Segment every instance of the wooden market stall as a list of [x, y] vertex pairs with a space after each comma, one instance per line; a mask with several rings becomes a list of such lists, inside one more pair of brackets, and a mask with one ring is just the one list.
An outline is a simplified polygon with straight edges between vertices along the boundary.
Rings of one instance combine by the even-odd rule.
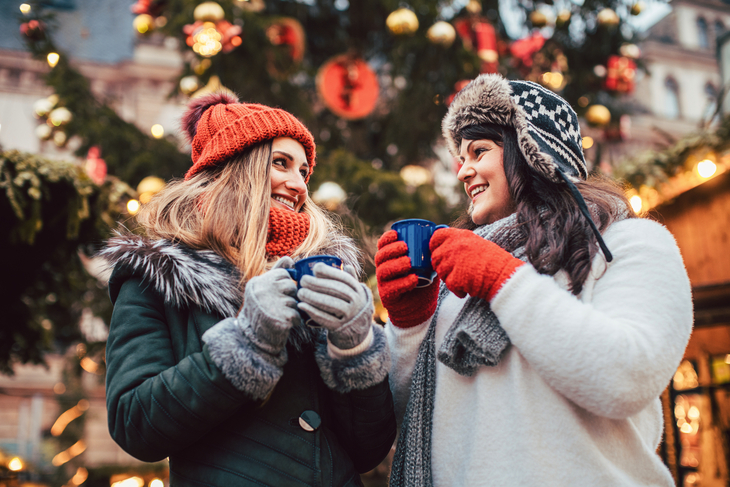
[[654, 208], [649, 215], [664, 224], [673, 233], [681, 250], [692, 286], [695, 319], [693, 332], [683, 360], [670, 386], [662, 397], [665, 411], [665, 435], [660, 451], [680, 487], [710, 487], [730, 485], [728, 469], [730, 462], [730, 171], [726, 171], [711, 179]]

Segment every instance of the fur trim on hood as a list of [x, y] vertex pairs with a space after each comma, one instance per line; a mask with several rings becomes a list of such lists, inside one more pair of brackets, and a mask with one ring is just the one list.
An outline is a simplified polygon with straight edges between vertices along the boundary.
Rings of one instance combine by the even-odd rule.
[[[179, 308], [195, 305], [207, 312], [216, 312], [225, 317], [234, 317], [240, 308], [243, 294], [239, 286], [239, 273], [236, 267], [211, 250], [196, 250], [181, 244], [175, 244], [167, 240], [153, 240], [139, 235], [119, 235], [108, 240], [107, 245], [98, 255], [106, 260], [115, 271], [141, 276], [144, 281], [150, 283], [164, 298], [166, 304]], [[340, 257], [344, 264], [353, 266], [359, 274], [362, 269], [359, 261], [360, 253], [352, 239], [343, 235], [336, 235], [328, 239], [328, 243], [314, 254], [330, 254]], [[119, 290], [111, 288], [110, 292], [113, 302]]]

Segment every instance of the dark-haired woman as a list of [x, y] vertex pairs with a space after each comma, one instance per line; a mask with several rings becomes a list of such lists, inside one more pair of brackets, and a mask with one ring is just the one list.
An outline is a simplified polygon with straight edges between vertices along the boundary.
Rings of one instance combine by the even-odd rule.
[[[372, 325], [373, 304], [370, 290], [357, 280], [358, 250], [332, 219], [309, 198], [307, 183], [315, 165], [315, 146], [311, 133], [294, 116], [280, 109], [238, 102], [234, 96], [216, 94], [194, 100], [182, 121], [191, 139], [193, 164], [183, 179], [170, 184], [141, 209], [137, 219], [145, 235], [114, 237], [102, 254], [115, 266], [108, 285], [114, 308], [107, 345], [107, 405], [110, 434], [123, 449], [142, 461], [170, 460], [170, 486], [362, 486], [359, 474], [374, 468], [388, 453], [395, 436], [395, 420], [387, 376], [390, 358], [382, 328]], [[314, 275], [301, 278], [301, 290], [286, 270], [296, 260], [318, 254], [333, 254], [344, 260], [344, 270], [315, 264]], [[298, 309], [306, 311], [321, 328], [311, 328], [303, 324]]]
[[381, 300], [390, 313], [386, 331], [393, 359], [390, 379], [401, 429], [391, 476], [391, 486], [673, 486], [672, 476], [655, 453], [663, 432], [660, 396], [679, 364], [693, 325], [689, 282], [676, 243], [669, 232], [656, 222], [635, 217], [621, 189], [603, 179], [588, 178], [576, 114], [563, 99], [535, 83], [506, 80], [497, 75], [481, 75], [456, 96], [443, 122], [443, 132], [452, 154], [462, 162], [458, 176], [471, 201], [466, 218], [452, 228], [436, 230], [431, 241], [432, 261], [438, 277], [430, 286], [417, 288], [404, 243], [391, 230], [381, 237], [375, 263]]

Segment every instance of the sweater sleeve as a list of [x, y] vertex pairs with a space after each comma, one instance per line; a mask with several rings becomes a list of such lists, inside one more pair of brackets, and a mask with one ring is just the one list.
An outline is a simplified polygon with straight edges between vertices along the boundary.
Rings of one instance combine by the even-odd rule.
[[639, 412], [660, 395], [673, 375], [681, 359], [692, 329], [692, 306], [690, 285], [679, 250], [671, 234], [662, 226], [650, 220], [632, 219], [616, 223], [603, 235], [614, 256], [613, 262], [598, 275], [591, 298], [584, 302], [563, 288], [550, 276], [540, 275], [531, 265], [523, 265], [505, 284], [492, 301], [491, 306], [514, 345], [541, 377], [553, 388], [579, 406], [597, 415], [615, 419], [626, 418]]
[[394, 326], [389, 320], [385, 326], [385, 333], [391, 353], [391, 365], [389, 377], [390, 387], [392, 391], [398, 428], [400, 427], [406, 408], [410, 393], [411, 380], [420, 345], [427, 333], [432, 317], [422, 324], [408, 328], [401, 328]]
[[158, 461], [193, 443], [243, 405], [252, 400], [230, 383], [212, 361], [206, 347], [179, 360], [174, 356], [162, 298], [146, 287], [139, 278], [130, 278], [122, 286], [114, 306], [106, 352], [107, 362], [107, 397], [108, 425], [112, 437], [128, 453], [142, 461]]

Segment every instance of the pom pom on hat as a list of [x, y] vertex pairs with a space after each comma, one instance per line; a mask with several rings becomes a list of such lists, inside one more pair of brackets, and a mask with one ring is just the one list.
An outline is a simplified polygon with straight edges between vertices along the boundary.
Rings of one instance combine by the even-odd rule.
[[182, 126], [190, 137], [193, 165], [185, 175], [186, 181], [205, 168], [214, 167], [229, 160], [254, 145], [279, 137], [289, 137], [299, 142], [303, 146], [309, 166], [309, 171], [305, 179], [307, 183], [315, 165], [316, 149], [313, 136], [305, 126], [293, 115], [283, 110], [253, 103], [239, 103], [235, 96], [222, 93], [216, 93], [193, 100], [181, 121]]
[[188, 137], [188, 142], [192, 142], [197, 132], [197, 126], [204, 112], [211, 107], [218, 104], [230, 104], [239, 102], [238, 98], [231, 93], [219, 92], [206, 95], [195, 99], [190, 102], [187, 109], [182, 118], [181, 125]]

